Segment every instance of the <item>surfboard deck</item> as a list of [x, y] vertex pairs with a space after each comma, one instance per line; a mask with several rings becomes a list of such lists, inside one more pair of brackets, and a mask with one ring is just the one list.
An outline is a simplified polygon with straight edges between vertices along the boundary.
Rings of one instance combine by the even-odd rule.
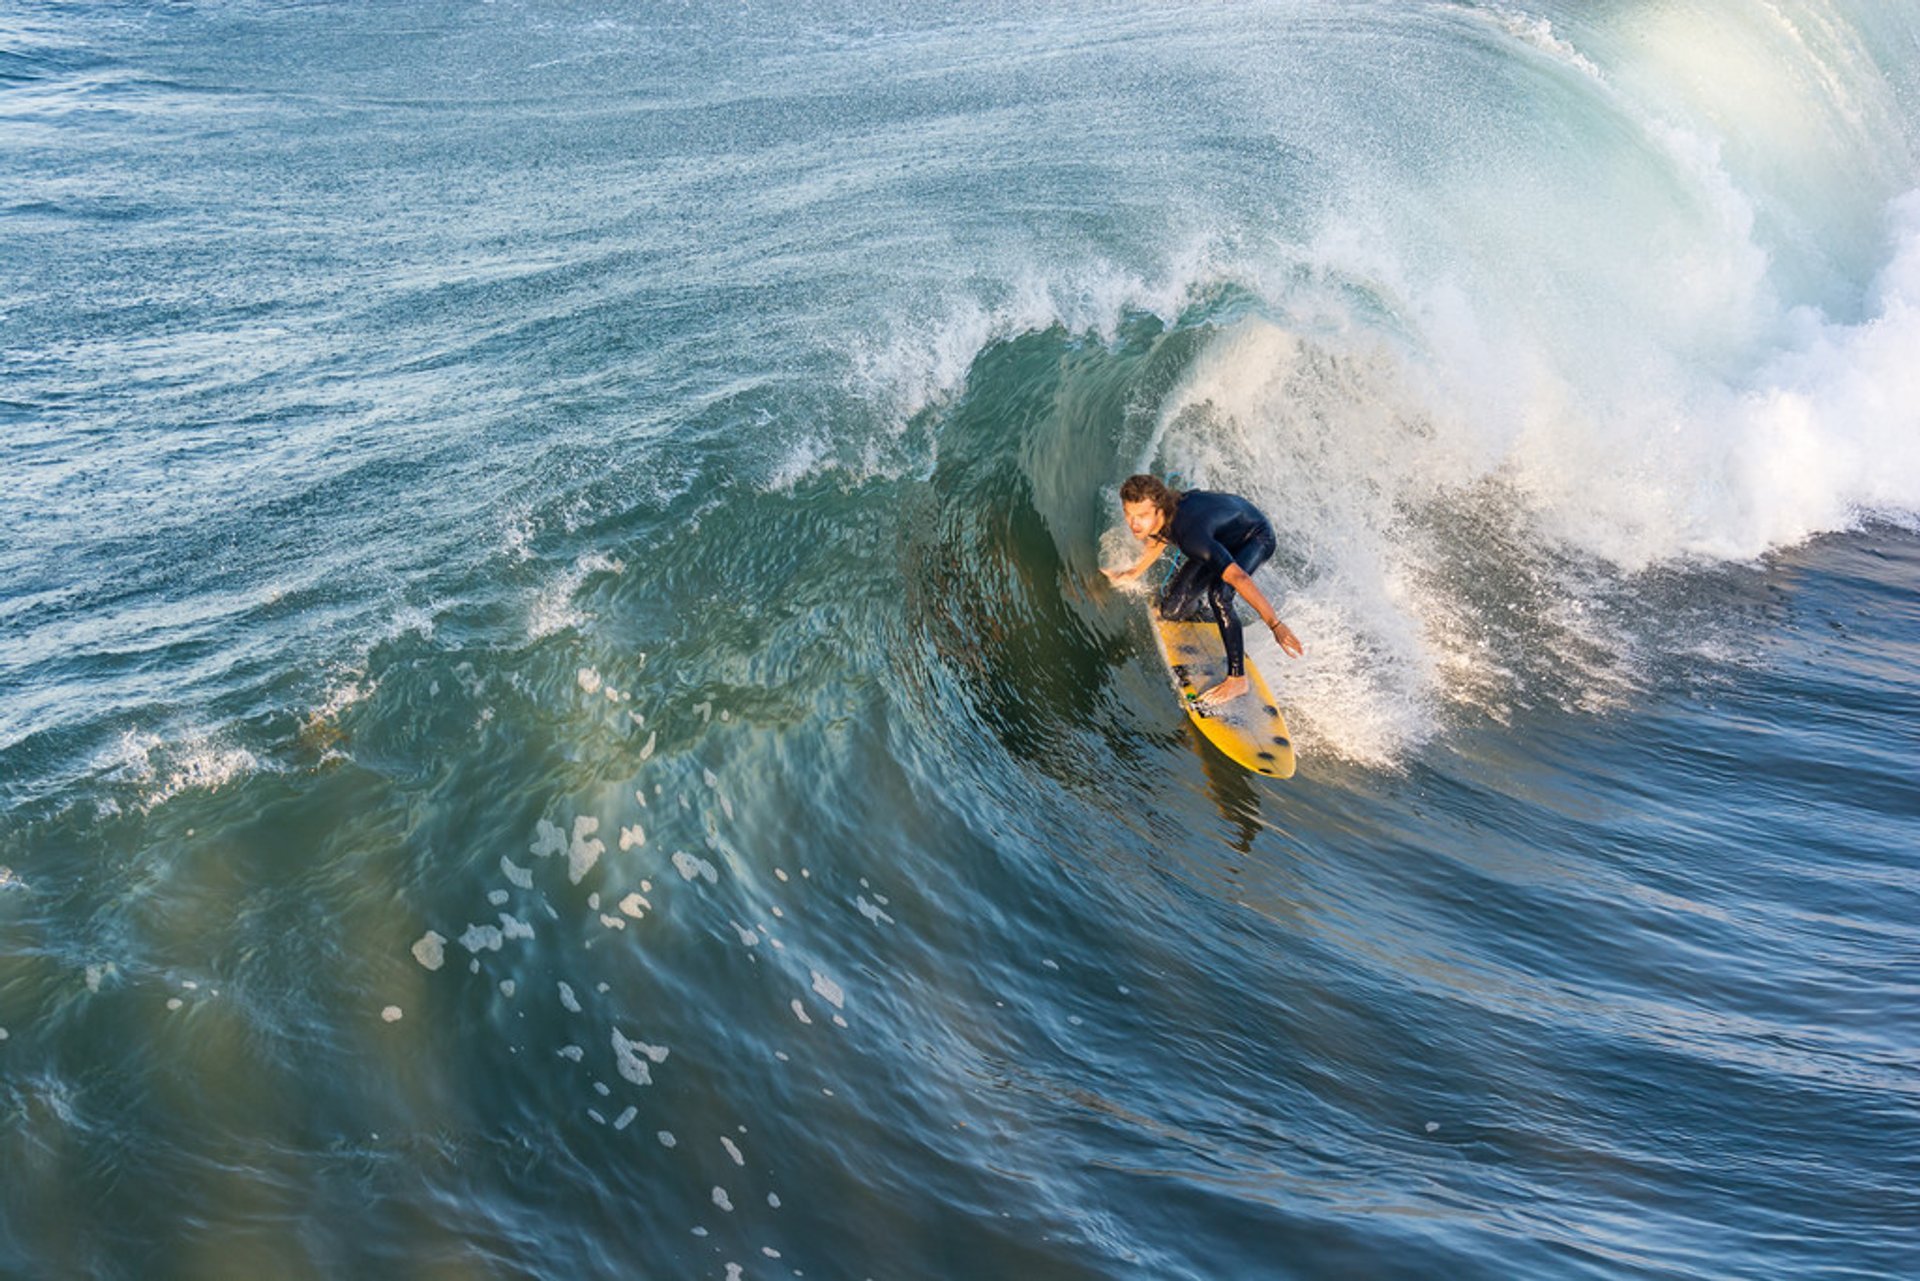
[[1207, 740], [1237, 764], [1253, 772], [1280, 779], [1290, 778], [1296, 770], [1295, 754], [1288, 729], [1268, 684], [1250, 657], [1244, 665], [1251, 689], [1245, 694], [1218, 708], [1200, 708], [1193, 703], [1192, 696], [1220, 682], [1226, 675], [1225, 651], [1216, 624], [1155, 619], [1153, 625], [1160, 652], [1173, 676], [1191, 720]]

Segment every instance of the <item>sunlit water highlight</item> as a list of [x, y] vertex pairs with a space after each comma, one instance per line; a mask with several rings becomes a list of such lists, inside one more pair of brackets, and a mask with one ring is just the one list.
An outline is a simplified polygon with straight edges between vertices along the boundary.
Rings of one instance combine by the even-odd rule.
[[[10, 1276], [1901, 1277], [1920, 1271], [1920, 361], [1920, 14], [1904, 3], [1285, 4], [1223, 6], [415, 5], [357, 13], [257, 2], [194, 10], [27, 4], [0, 24], [0, 1272]], [[1188, 731], [1134, 598], [1096, 574], [1128, 553], [1113, 487], [1142, 466], [1251, 495], [1284, 542], [1262, 583], [1309, 649], [1297, 664], [1255, 641], [1298, 733], [1300, 775], [1280, 786], [1237, 773]]]

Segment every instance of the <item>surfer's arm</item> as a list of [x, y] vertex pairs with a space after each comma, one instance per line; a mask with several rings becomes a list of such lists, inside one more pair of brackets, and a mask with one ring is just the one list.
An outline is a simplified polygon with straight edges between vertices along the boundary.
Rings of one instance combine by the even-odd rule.
[[1253, 607], [1262, 620], [1270, 629], [1283, 651], [1296, 658], [1301, 657], [1304, 651], [1300, 641], [1279, 617], [1249, 574], [1238, 565], [1230, 563], [1222, 574], [1222, 579]]
[[1135, 564], [1124, 570], [1103, 569], [1103, 573], [1113, 582], [1124, 582], [1136, 578], [1154, 563], [1166, 548], [1167, 543], [1155, 541], [1149, 544], [1147, 549]]

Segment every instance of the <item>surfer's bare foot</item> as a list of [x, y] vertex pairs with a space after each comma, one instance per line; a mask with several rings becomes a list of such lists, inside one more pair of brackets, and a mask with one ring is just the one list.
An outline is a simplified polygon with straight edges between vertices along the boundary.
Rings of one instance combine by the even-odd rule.
[[1195, 697], [1195, 704], [1204, 707], [1218, 707], [1246, 693], [1250, 687], [1248, 677], [1242, 676], [1231, 676]]

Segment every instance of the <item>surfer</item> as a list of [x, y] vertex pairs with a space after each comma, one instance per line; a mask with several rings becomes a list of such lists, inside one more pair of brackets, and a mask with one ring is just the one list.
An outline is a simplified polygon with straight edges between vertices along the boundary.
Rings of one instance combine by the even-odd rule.
[[1204, 490], [1176, 491], [1151, 474], [1137, 474], [1125, 480], [1119, 492], [1128, 528], [1147, 548], [1139, 560], [1128, 569], [1103, 571], [1115, 584], [1137, 578], [1170, 546], [1178, 546], [1186, 558], [1161, 595], [1157, 608], [1162, 619], [1199, 621], [1210, 617], [1218, 626], [1226, 653], [1227, 678], [1194, 698], [1199, 705], [1216, 706], [1244, 694], [1250, 686], [1245, 673], [1242, 628], [1234, 607], [1235, 594], [1244, 597], [1272, 632], [1282, 650], [1296, 659], [1304, 654], [1302, 643], [1278, 616], [1252, 579], [1252, 574], [1276, 549], [1275, 534], [1263, 513], [1248, 500], [1232, 494]]

